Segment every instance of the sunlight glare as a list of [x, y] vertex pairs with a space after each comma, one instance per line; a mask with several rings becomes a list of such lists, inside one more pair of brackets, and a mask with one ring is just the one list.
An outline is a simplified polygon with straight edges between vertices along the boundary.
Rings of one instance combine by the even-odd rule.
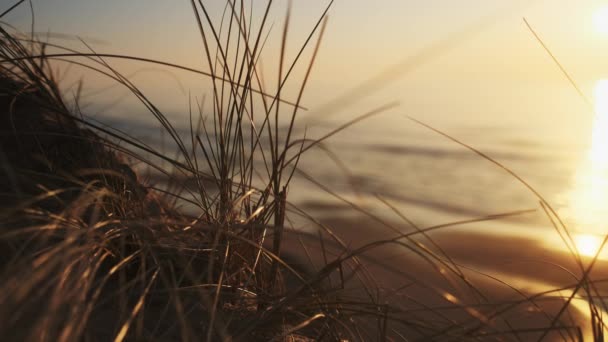
[[[588, 153], [588, 158], [581, 163], [575, 175], [573, 186], [569, 193], [569, 204], [565, 216], [567, 220], [572, 220], [576, 232], [581, 233], [574, 236], [575, 247], [581, 255], [590, 256], [595, 256], [602, 241], [600, 237], [607, 232], [608, 208], [608, 80], [604, 79], [596, 82], [594, 94], [595, 113], [591, 135], [591, 143]], [[600, 258], [608, 260], [608, 253], [601, 252]]]
[[593, 20], [593, 25], [596, 31], [597, 32], [601, 34], [608, 35], [608, 6], [600, 8], [593, 15], [592, 22]]
[[585, 234], [580, 234], [575, 237], [576, 248], [581, 255], [590, 257], [594, 257], [598, 252], [602, 242], [601, 238], [595, 235]]

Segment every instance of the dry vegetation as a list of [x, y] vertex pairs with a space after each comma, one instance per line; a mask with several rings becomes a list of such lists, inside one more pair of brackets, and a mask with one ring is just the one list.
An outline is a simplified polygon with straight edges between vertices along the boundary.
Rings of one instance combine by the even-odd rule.
[[[378, 111], [363, 115], [318, 140], [295, 135], [294, 123], [324, 30], [325, 12], [314, 26], [307, 41], [293, 61], [284, 61], [282, 49], [276, 93], [267, 94], [256, 64], [264, 44], [268, 24], [266, 15], [253, 26], [242, 1], [227, 2], [224, 19], [210, 18], [203, 4], [193, 2], [209, 69], [211, 111], [193, 98], [189, 136], [181, 136], [157, 107], [125, 77], [111, 67], [111, 59], [132, 57], [71, 50], [15, 32], [9, 25], [0, 24], [0, 277], [0, 334], [6, 341], [241, 340], [306, 341], [409, 340], [528, 340], [531, 332], [535, 338], [578, 339], [581, 331], [565, 313], [568, 303], [548, 314], [537, 301], [554, 293], [522, 295], [518, 301], [499, 302], [484, 296], [461, 267], [441, 251], [426, 232], [443, 227], [418, 228], [405, 234], [398, 228], [393, 237], [350, 248], [328, 228], [309, 217], [311, 227], [320, 231], [318, 238], [302, 243], [288, 228], [288, 215], [308, 216], [288, 203], [286, 190], [302, 154], [340, 130]], [[84, 119], [75, 99], [66, 99], [51, 63], [59, 60], [96, 71], [127, 88], [162, 126], [179, 151], [179, 158], [169, 158], [157, 149], [115, 129]], [[402, 267], [409, 280], [384, 286], [376, 283], [365, 254], [388, 245], [396, 245], [420, 256], [443, 283], [430, 285], [415, 277], [416, 266]], [[281, 90], [297, 62], [308, 66], [297, 98], [292, 103], [281, 98]], [[544, 324], [536, 328], [509, 322], [508, 316], [517, 306], [536, 306]], [[136, 162], [164, 177], [165, 187], [155, 187], [142, 180], [131, 167]], [[282, 244], [301, 249], [305, 268], [282, 257]], [[450, 286], [475, 295], [476, 303], [468, 304], [445, 291]], [[604, 325], [596, 305], [591, 302], [596, 337], [601, 340]], [[593, 285], [584, 277], [571, 287], [593, 293]], [[436, 297], [416, 298], [416, 286], [425, 288]], [[188, 215], [178, 208], [186, 202], [198, 214]], [[143, 62], [178, 67], [164, 62], [138, 59]], [[300, 60], [303, 50], [313, 57], [306, 62]], [[496, 215], [471, 221], [493, 220], [506, 215]], [[429, 249], [413, 238], [427, 238]], [[284, 46], [290, 14], [285, 19]]]

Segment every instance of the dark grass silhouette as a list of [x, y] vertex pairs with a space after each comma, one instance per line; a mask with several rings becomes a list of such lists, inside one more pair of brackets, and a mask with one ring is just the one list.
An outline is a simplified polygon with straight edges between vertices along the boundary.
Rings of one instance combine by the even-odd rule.
[[[191, 1], [209, 71], [201, 71], [161, 61], [99, 53], [84, 43], [85, 51], [72, 50], [16, 32], [7, 25], [0, 25], [0, 257], [0, 336], [8, 340], [53, 341], [272, 340], [276, 341], [461, 340], [581, 340], [582, 319], [569, 305], [577, 290], [583, 292], [591, 309], [591, 323], [596, 340], [602, 340], [604, 301], [587, 265], [572, 250], [582, 275], [565, 287], [539, 293], [525, 293], [493, 277], [459, 263], [431, 232], [474, 222], [485, 222], [530, 212], [508, 212], [430, 227], [418, 227], [378, 195], [378, 199], [404, 220], [399, 224], [376, 216], [328, 190], [364, 219], [353, 222], [340, 220], [328, 226], [287, 201], [287, 189], [293, 176], [306, 178], [322, 187], [322, 181], [311, 178], [296, 166], [304, 153], [345, 128], [392, 106], [381, 106], [361, 115], [318, 139], [296, 136], [296, 117], [303, 108], [302, 97], [324, 33], [327, 10], [321, 14], [294, 60], [287, 62], [284, 55], [290, 17], [289, 11], [285, 18], [275, 91], [267, 90], [257, 66], [268, 31], [269, 3], [257, 26], [252, 24], [243, 1], [227, 1], [222, 19], [211, 18], [202, 2]], [[52, 63], [58, 60], [93, 70], [126, 87], [161, 125], [179, 153], [176, 159], [122, 132], [85, 119], [78, 106], [79, 92], [68, 101]], [[193, 98], [189, 136], [180, 135], [149, 98], [110, 65], [116, 57], [188, 70], [205, 76], [212, 90], [210, 108]], [[307, 68], [295, 100], [283, 99], [282, 90], [298, 62]], [[290, 215], [306, 219], [319, 235], [299, 233], [290, 228]], [[166, 185], [152, 187], [135, 172], [151, 169]], [[391, 256], [396, 250], [405, 255], [397, 264]], [[301, 62], [304, 50], [312, 53], [309, 62]], [[539, 194], [542, 207], [558, 218]], [[559, 222], [555, 226], [567, 237], [567, 228]], [[369, 233], [384, 229], [382, 240]], [[564, 301], [564, 290], [574, 293]], [[179, 210], [186, 203], [191, 210]]]

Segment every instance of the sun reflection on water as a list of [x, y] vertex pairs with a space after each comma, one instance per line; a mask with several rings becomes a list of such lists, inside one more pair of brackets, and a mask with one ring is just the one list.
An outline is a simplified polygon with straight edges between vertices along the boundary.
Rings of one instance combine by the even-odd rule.
[[[591, 144], [587, 158], [582, 164], [577, 172], [574, 187], [570, 197], [570, 217], [574, 222], [573, 227], [576, 233], [574, 237], [576, 247], [581, 255], [592, 257], [597, 253], [603, 238], [608, 232], [608, 95], [608, 80], [601, 80], [596, 83], [594, 95], [595, 113], [591, 138]], [[603, 250], [600, 257], [608, 260], [608, 253]]]

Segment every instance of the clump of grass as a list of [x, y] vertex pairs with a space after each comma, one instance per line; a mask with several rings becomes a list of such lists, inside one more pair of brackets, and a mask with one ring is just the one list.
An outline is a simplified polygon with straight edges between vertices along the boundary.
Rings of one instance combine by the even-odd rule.
[[[167, 119], [141, 91], [105, 61], [109, 58], [136, 58], [72, 50], [0, 29], [2, 112], [3, 203], [2, 220], [3, 231], [2, 306], [2, 335], [16, 340], [151, 339], [215, 340], [231, 338], [239, 340], [320, 337], [340, 339], [349, 323], [323, 304], [336, 296], [320, 285], [324, 278], [307, 279], [281, 258], [281, 244], [287, 208], [286, 190], [305, 144], [316, 143], [293, 137], [294, 122], [324, 27], [322, 15], [296, 59], [283, 70], [285, 32], [276, 94], [266, 95], [257, 67], [271, 3], [258, 29], [247, 22], [244, 2], [227, 2], [223, 22], [216, 28], [203, 4], [192, 3], [201, 34], [212, 87], [212, 123], [206, 122], [203, 104], [193, 104], [189, 140], [185, 141]], [[180, 151], [180, 158], [172, 159], [149, 146], [118, 131], [83, 119], [76, 98], [72, 107], [64, 98], [50, 61], [69, 58], [71, 63], [95, 70], [129, 89], [160, 123]], [[197, 186], [174, 192], [146, 187], [128, 164], [132, 159], [166, 175], [167, 182], [188, 178]], [[281, 100], [281, 91], [294, 66], [315, 34], [318, 38], [295, 104]], [[186, 202], [198, 210], [196, 217], [181, 213], [173, 206]], [[291, 116], [288, 130], [280, 129], [279, 114], [285, 111]], [[168, 162], [174, 168], [169, 173], [158, 161]], [[298, 284], [287, 286], [287, 277]]]
[[[275, 90], [268, 91], [258, 65], [267, 35], [271, 0], [257, 25], [253, 24], [244, 1], [227, 1], [223, 17], [216, 23], [202, 2], [191, 1], [201, 35], [204, 55], [209, 71], [204, 72], [161, 61], [99, 53], [86, 45], [85, 53], [38, 40], [0, 25], [0, 236], [0, 335], [10, 340], [54, 341], [193, 340], [302, 340], [454, 340], [505, 339], [526, 340], [529, 334], [576, 339], [581, 329], [544, 311], [538, 300], [560, 290], [529, 296], [519, 293], [521, 301], [492, 301], [469, 278], [473, 272], [456, 263], [429, 237], [432, 230], [520, 214], [512, 212], [430, 227], [417, 227], [386, 200], [378, 198], [414, 229], [406, 233], [396, 225], [341, 199], [375, 223], [393, 231], [391, 237], [349, 248], [333, 231], [288, 202], [287, 191], [302, 154], [346, 127], [382, 110], [385, 106], [356, 118], [317, 140], [296, 135], [296, 117], [303, 108], [302, 97], [323, 36], [327, 10], [322, 13], [293, 61], [285, 61], [290, 14], [285, 15]], [[52, 63], [56, 60], [91, 69], [127, 88], [160, 124], [180, 154], [175, 158], [167, 157], [162, 151], [122, 132], [84, 118], [78, 107], [80, 91], [67, 101]], [[110, 65], [116, 57], [189, 70], [206, 76], [211, 90], [210, 105], [197, 98], [191, 100], [189, 135], [180, 135], [165, 115], [135, 85]], [[374, 280], [369, 253], [386, 246], [398, 246], [420, 257], [439, 282], [430, 284], [407, 269], [395, 271], [397, 285], [386, 288]], [[293, 244], [295, 234], [289, 230], [289, 215], [305, 216], [321, 233], [312, 243]], [[512, 326], [508, 313], [525, 305], [533, 305], [548, 324], [538, 328]], [[288, 101], [281, 94], [297, 63], [304, 63], [305, 71], [294, 101]], [[300, 246], [313, 265], [305, 272], [282, 254], [283, 243]], [[164, 177], [165, 187], [151, 186], [141, 179], [131, 166], [135, 163]], [[601, 339], [603, 323], [599, 308], [592, 305], [594, 335]], [[587, 277], [570, 287], [596, 293]], [[311, 56], [307, 63], [300, 60], [306, 50]], [[192, 209], [187, 212], [179, 209], [185, 203]]]

